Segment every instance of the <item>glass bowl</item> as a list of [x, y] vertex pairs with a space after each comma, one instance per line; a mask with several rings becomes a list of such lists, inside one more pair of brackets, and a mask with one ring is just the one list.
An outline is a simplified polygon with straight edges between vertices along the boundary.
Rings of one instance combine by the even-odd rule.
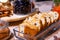
[[[24, 33], [18, 31], [19, 28], [17, 27], [13, 29], [15, 37], [19, 40], [27, 40], [27, 39], [29, 35], [28, 34], [24, 34]], [[21, 34], [25, 36], [26, 37], [22, 37], [18, 35]]]

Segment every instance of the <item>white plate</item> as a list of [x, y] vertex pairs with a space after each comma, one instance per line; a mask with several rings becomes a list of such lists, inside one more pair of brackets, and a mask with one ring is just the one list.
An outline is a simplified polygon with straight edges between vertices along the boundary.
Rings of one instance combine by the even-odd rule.
[[0, 19], [5, 21], [10, 22], [21, 20], [22, 20], [29, 16], [33, 15], [37, 12], [33, 12], [31, 13], [30, 13], [26, 15], [21, 15], [13, 14], [13, 16], [8, 17], [4, 17], [0, 18]]

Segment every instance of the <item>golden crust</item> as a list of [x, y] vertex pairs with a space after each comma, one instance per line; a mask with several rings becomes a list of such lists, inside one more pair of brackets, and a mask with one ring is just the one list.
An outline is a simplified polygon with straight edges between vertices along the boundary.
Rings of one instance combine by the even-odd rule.
[[[27, 23], [24, 23], [19, 26], [20, 27], [24, 26], [24, 30], [23, 31], [24, 31], [24, 34], [26, 34], [29, 35], [31, 37], [35, 36], [39, 31], [38, 31], [38, 28], [33, 25], [31, 25]], [[25, 35], [19, 34], [19, 35], [24, 37]], [[21, 31], [21, 29], [19, 29]], [[21, 25], [23, 25], [21, 26]], [[23, 29], [23, 28], [22, 29]]]

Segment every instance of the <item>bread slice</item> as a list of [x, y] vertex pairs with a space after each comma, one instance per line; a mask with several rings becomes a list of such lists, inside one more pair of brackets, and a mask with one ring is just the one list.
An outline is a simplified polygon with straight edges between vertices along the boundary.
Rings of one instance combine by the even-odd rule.
[[47, 25], [48, 27], [51, 23], [51, 18], [48, 13], [44, 12], [42, 14], [42, 18], [43, 16], [46, 20]]
[[59, 16], [60, 15], [56, 12], [52, 12], [52, 11], [48, 13], [52, 18], [52, 22], [54, 22], [58, 20]]
[[49, 15], [51, 19], [51, 23], [55, 22], [54, 21], [54, 18], [52, 14], [52, 12], [48, 12], [47, 14]]
[[59, 18], [59, 14], [56, 12], [53, 13], [54, 19], [55, 23]]

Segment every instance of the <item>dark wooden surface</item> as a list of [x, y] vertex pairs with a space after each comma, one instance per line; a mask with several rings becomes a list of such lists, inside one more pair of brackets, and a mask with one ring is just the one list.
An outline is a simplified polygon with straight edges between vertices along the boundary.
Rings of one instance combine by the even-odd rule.
[[57, 36], [55, 37], [60, 38], [60, 29], [58, 29], [58, 30], [49, 36], [44, 39], [47, 40], [52, 40], [50, 39], [54, 40], [55, 39], [54, 36]]

